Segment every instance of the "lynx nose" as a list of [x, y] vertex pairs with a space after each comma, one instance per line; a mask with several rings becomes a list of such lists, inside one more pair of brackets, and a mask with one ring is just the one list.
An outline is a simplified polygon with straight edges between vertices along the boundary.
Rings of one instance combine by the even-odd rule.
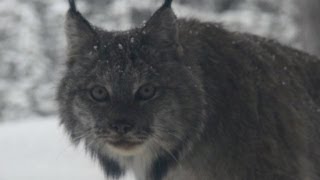
[[126, 134], [132, 130], [133, 129], [133, 125], [123, 120], [121, 121], [117, 121], [109, 124], [110, 129], [111, 129], [116, 132], [120, 134]]

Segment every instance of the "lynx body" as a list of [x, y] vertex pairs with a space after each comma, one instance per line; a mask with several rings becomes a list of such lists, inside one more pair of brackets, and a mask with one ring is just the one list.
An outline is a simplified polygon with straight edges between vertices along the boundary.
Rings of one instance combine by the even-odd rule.
[[68, 45], [68, 58], [67, 71], [59, 86], [57, 98], [59, 103], [61, 122], [66, 129], [74, 143], [85, 142], [87, 150], [100, 162], [107, 177], [120, 178], [129, 168], [134, 171], [138, 180], [320, 180], [320, 63], [319, 59], [296, 50], [283, 46], [276, 42], [252, 35], [229, 32], [214, 23], [204, 23], [194, 20], [177, 19], [171, 8], [171, 1], [167, 0], [143, 27], [121, 32], [110, 32], [94, 27], [77, 11], [74, 1], [70, 0], [70, 9], [67, 15], [66, 30]]

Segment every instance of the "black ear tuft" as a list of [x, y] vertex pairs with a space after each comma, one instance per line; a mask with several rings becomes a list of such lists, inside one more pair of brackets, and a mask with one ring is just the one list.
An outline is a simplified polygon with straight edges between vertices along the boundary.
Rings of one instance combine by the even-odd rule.
[[143, 27], [142, 31], [144, 35], [144, 43], [151, 46], [156, 46], [157, 49], [163, 49], [163, 50], [175, 48], [179, 46], [178, 27], [177, 18], [171, 7], [172, 0], [166, 0], [162, 6], [157, 10], [147, 22], [145, 26], [146, 27]]
[[69, 11], [74, 12], [78, 11], [77, 10], [75, 2], [75, 0], [69, 0]]
[[97, 34], [94, 27], [83, 17], [81, 13], [77, 11], [76, 7], [75, 2], [74, 0], [69, 0], [70, 8], [67, 14], [67, 15], [65, 23], [65, 30], [67, 38], [68, 48], [68, 53], [72, 55], [86, 52], [86, 50], [91, 51], [88, 47], [93, 46], [98, 43], [97, 42]]
[[165, 0], [164, 5], [163, 3], [163, 7], [171, 7], [172, 1], [173, 0]]

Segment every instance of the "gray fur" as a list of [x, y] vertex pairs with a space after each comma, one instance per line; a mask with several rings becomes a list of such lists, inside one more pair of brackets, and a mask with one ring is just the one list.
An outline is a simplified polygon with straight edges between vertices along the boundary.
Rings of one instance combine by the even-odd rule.
[[[133, 169], [139, 180], [270, 180], [320, 180], [320, 95], [320, 63], [319, 59], [269, 40], [251, 35], [229, 32], [214, 23], [202, 23], [196, 20], [177, 19], [167, 2], [152, 16], [145, 26], [124, 32], [110, 32], [93, 27], [76, 9], [74, 4], [67, 14], [66, 31], [68, 42], [68, 66], [67, 71], [59, 86], [57, 98], [59, 103], [61, 122], [66, 129], [74, 143], [85, 142], [87, 150], [100, 161], [107, 176], [120, 177], [127, 169]], [[132, 149], [118, 148], [109, 143], [121, 135], [111, 129], [109, 124], [122, 121], [129, 123], [134, 128], [120, 137], [143, 143]], [[137, 99], [135, 95], [140, 87], [148, 83], [155, 84], [157, 91], [153, 98], [146, 100]], [[90, 97], [90, 90], [97, 85], [104, 87], [109, 93], [109, 98], [102, 102], [97, 102]]]

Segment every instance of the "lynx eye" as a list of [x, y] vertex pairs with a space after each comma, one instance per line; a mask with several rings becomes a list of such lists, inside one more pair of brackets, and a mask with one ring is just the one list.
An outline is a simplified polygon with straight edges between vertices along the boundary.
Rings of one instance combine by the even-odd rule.
[[155, 96], [156, 92], [156, 87], [154, 85], [150, 84], [146, 84], [146, 85], [141, 86], [136, 95], [136, 97], [140, 100], [146, 100], [150, 99]]
[[108, 98], [109, 94], [108, 96], [108, 91], [106, 90], [107, 89], [101, 86], [95, 86], [91, 89], [90, 93], [91, 97], [95, 100], [100, 102], [104, 101]]

